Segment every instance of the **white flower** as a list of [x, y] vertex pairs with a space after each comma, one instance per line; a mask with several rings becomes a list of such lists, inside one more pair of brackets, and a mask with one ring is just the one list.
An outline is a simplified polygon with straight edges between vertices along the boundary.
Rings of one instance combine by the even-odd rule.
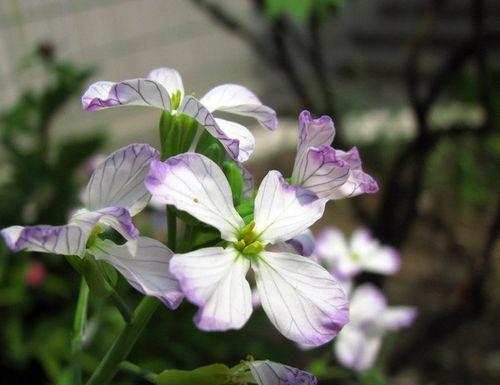
[[326, 228], [318, 236], [316, 242], [316, 248], [314, 253], [320, 262], [325, 264], [330, 271], [337, 277], [348, 279], [363, 271], [389, 275], [397, 272], [400, 266], [400, 258], [398, 252], [394, 249], [388, 246], [381, 245], [378, 240], [372, 237], [370, 233], [367, 229], [358, 229], [352, 234], [351, 238], [348, 242], [340, 230], [333, 228]]
[[153, 195], [165, 204], [171, 204], [219, 230], [223, 240], [227, 241], [227, 247], [211, 247], [173, 256], [170, 269], [178, 279], [186, 297], [200, 308], [195, 317], [196, 326], [204, 330], [224, 330], [241, 328], [248, 320], [252, 312], [251, 288], [246, 278], [247, 273], [252, 267], [263, 308], [273, 324], [283, 335], [292, 340], [315, 346], [325, 343], [331, 340], [348, 320], [348, 305], [346, 296], [329, 273], [311, 259], [293, 253], [265, 251], [265, 247], [269, 244], [286, 241], [301, 233], [321, 217], [324, 210], [325, 201], [299, 187], [288, 185], [277, 171], [270, 171], [259, 186], [255, 201], [254, 222], [246, 225], [234, 208], [230, 187], [221, 169], [209, 159], [199, 154], [187, 153], [170, 158], [164, 162], [152, 161], [150, 174], [146, 179], [146, 186]]
[[[132, 222], [132, 217], [144, 209], [151, 197], [144, 185], [144, 179], [149, 169], [151, 161], [159, 158], [158, 152], [147, 144], [133, 144], [116, 151], [95, 169], [82, 195], [84, 207], [73, 214], [66, 225], [58, 226], [41, 225], [31, 226], [12, 226], [0, 231], [11, 251], [25, 250], [83, 257], [89, 253], [99, 260], [103, 260], [112, 265], [126, 278], [133, 287], [147, 295], [156, 296], [173, 309], [178, 306], [183, 297], [176, 280], [169, 272], [168, 267], [172, 252], [158, 241], [145, 237], [139, 237], [139, 232]], [[119, 247], [112, 242], [99, 240], [88, 246], [88, 240], [108, 226], [112, 227], [129, 241]]]
[[184, 114], [190, 116], [199, 122], [209, 133], [220, 141], [234, 160], [242, 162], [248, 159], [255, 147], [255, 141], [253, 136], [247, 128], [238, 123], [213, 116], [213, 112], [220, 111], [241, 116], [254, 118], [265, 128], [269, 130], [276, 129], [278, 122], [274, 110], [262, 104], [255, 94], [243, 86], [232, 84], [226, 84], [218, 86], [212, 89], [199, 100], [193, 96], [185, 94], [182, 79], [176, 70], [169, 68], [159, 68], [150, 72], [147, 78], [138, 78], [115, 83], [107, 81], [99, 81], [91, 85], [82, 97], [83, 108], [88, 111], [98, 110], [111, 107], [131, 105], [153, 107], [170, 111], [176, 114]]
[[334, 349], [339, 362], [345, 366], [360, 371], [368, 370], [374, 363], [383, 342], [383, 338], [388, 331], [394, 331], [411, 325], [416, 317], [416, 309], [405, 306], [388, 307], [387, 302], [382, 292], [371, 284], [365, 284], [357, 287], [351, 298], [350, 307], [350, 321], [339, 334], [335, 342]]

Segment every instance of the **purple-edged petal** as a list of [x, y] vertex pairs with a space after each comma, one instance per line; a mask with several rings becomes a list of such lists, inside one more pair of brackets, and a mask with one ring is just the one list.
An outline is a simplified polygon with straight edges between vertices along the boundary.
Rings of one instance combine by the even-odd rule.
[[289, 366], [266, 360], [267, 361], [259, 361], [247, 362], [247, 366], [248, 366], [254, 379], [258, 385], [316, 385], [318, 382], [316, 377], [309, 373]]
[[127, 280], [135, 289], [146, 295], [157, 297], [169, 308], [174, 309], [178, 307], [183, 298], [183, 294], [177, 280], [169, 271], [169, 265], [173, 252], [157, 240], [145, 237], [139, 237], [136, 242], [131, 246], [129, 242], [119, 246], [108, 240], [95, 243], [89, 251], [96, 259], [105, 261], [115, 267]]
[[232, 84], [225, 84], [216, 87], [211, 90], [199, 100], [210, 112], [218, 111], [222, 111], [255, 118], [263, 127], [269, 130], [276, 130], [278, 123], [276, 116], [276, 112], [272, 109], [262, 104], [255, 94], [243, 86]]
[[256, 260], [251, 262], [254, 271], [257, 285], [263, 308], [273, 324], [284, 336], [298, 343], [313, 346], [321, 345], [333, 339], [349, 319], [348, 301], [344, 293], [332, 276], [322, 267], [308, 258], [289, 253], [282, 253], [262, 252]]
[[220, 231], [223, 239], [236, 241], [238, 230], [244, 226], [244, 222], [236, 211], [233, 205], [231, 190], [224, 173], [215, 163], [203, 155], [192, 153], [186, 153], [170, 158], [163, 162], [157, 161], [152, 162], [150, 171], [145, 183], [148, 189], [158, 201], [175, 206], [179, 209], [187, 212], [203, 222], [213, 226]]
[[132, 216], [142, 211], [149, 201], [151, 196], [144, 184], [144, 180], [149, 170], [151, 161], [159, 158], [159, 152], [149, 145], [145, 144], [132, 144], [114, 152], [102, 163], [95, 169], [87, 186], [83, 194], [83, 200], [86, 207], [91, 211], [113, 206], [120, 206], [128, 209]]
[[307, 256], [307, 257], [311, 256], [315, 249], [315, 239], [313, 233], [308, 229], [294, 237], [286, 242], [287, 244], [291, 245], [294, 249], [296, 253], [303, 256]]
[[[349, 178], [351, 171], [349, 164], [336, 156], [336, 152], [332, 147], [326, 146], [322, 146], [319, 148], [309, 147], [304, 162], [300, 163], [294, 168], [292, 176], [295, 182], [303, 188], [313, 192], [320, 198], [330, 199], [344, 193], [345, 185]], [[336, 192], [340, 189], [342, 192]]]
[[75, 224], [85, 229], [90, 233], [99, 224], [111, 227], [121, 234], [125, 239], [130, 240], [137, 238], [139, 236], [139, 232], [132, 222], [132, 218], [128, 210], [122, 207], [110, 207], [95, 211], [90, 211], [83, 209], [76, 211], [71, 217], [68, 224]]
[[293, 186], [286, 183], [280, 173], [276, 171], [270, 171], [263, 180], [259, 188], [255, 201], [255, 232], [259, 235], [261, 240], [265, 242], [273, 243], [281, 241], [286, 241], [303, 232], [321, 217], [324, 211], [325, 203], [324, 199], [319, 199], [315, 194], [307, 191], [297, 186]]
[[246, 160], [247, 154], [240, 152], [240, 137], [235, 138], [228, 136], [224, 130], [219, 126], [216, 120], [209, 110], [195, 98], [192, 96], [186, 96], [183, 100], [178, 112], [190, 116], [200, 123], [213, 137], [220, 141], [232, 159], [240, 162]]
[[153, 107], [170, 110], [171, 106], [170, 98], [165, 88], [160, 84], [150, 79], [138, 78], [115, 83], [107, 81], [100, 81], [93, 84], [89, 87], [82, 97], [82, 107], [88, 111], [93, 111], [111, 107], [131, 105]]
[[297, 150], [296, 167], [298, 162], [302, 162], [306, 154], [307, 150], [311, 147], [330, 146], [335, 136], [335, 128], [332, 119], [328, 116], [324, 115], [316, 119], [312, 118], [311, 113], [305, 110], [300, 113], [298, 120], [299, 126], [299, 140]]
[[250, 266], [249, 259], [239, 256], [238, 252], [231, 248], [225, 249], [218, 247], [199, 249], [185, 254], [175, 254], [170, 265], [170, 270], [178, 279], [187, 299], [200, 307], [194, 319], [196, 324], [200, 329], [208, 331], [235, 329], [239, 329], [246, 323], [252, 312], [251, 288], [245, 277]]
[[184, 89], [182, 79], [179, 73], [175, 69], [163, 67], [163, 68], [154, 69], [149, 73], [148, 78], [156, 82], [162, 86], [168, 93], [170, 97], [176, 92], [179, 91], [180, 93], [180, 101], [184, 96]]
[[34, 226], [11, 226], [0, 231], [8, 247], [15, 252], [22, 250], [67, 255], [83, 255], [87, 241], [91, 231], [88, 227], [82, 227], [76, 224], [67, 224], [69, 225], [57, 226], [42, 225]]
[[247, 160], [253, 152], [255, 148], [255, 139], [251, 132], [247, 128], [240, 124], [230, 121], [218, 118], [215, 118], [215, 120], [220, 129], [224, 132], [227, 137], [234, 139], [238, 141], [238, 147], [239, 151], [238, 160], [239, 162], [243, 162]]
[[337, 359], [343, 366], [348, 367], [357, 371], [364, 371], [372, 367], [380, 350], [382, 342], [382, 337], [378, 335], [370, 336], [367, 335], [360, 330], [348, 324], [340, 333], [335, 342], [334, 349]]

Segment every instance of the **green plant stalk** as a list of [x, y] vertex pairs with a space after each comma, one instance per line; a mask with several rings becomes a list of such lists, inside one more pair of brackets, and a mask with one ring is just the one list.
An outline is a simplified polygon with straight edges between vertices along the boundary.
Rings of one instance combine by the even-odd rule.
[[121, 332], [86, 384], [87, 385], [108, 385], [119, 370], [121, 363], [125, 360], [152, 316], [158, 307], [159, 302], [156, 298], [145, 296], [135, 310], [133, 317], [130, 323], [125, 325]]
[[88, 303], [89, 289], [84, 278], [82, 277], [75, 315], [73, 327], [72, 352], [72, 362], [73, 380], [73, 384], [77, 385], [81, 385], [82, 381], [81, 372], [81, 361], [82, 341], [86, 323]]
[[127, 324], [131, 322], [133, 317], [133, 313], [132, 312], [128, 306], [119, 294], [113, 289], [112, 293], [111, 294], [111, 299], [116, 307], [120, 313], [122, 317]]
[[157, 384], [157, 374], [147, 370], [131, 362], [127, 361], [123, 361], [120, 365], [120, 370], [125, 371], [143, 379], [153, 384]]

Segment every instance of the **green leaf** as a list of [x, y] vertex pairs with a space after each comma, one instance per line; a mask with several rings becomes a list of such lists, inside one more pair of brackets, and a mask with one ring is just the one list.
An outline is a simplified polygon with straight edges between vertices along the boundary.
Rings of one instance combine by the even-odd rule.
[[195, 137], [198, 127], [198, 122], [189, 116], [185, 115], [177, 115], [171, 114], [169, 110], [164, 110], [160, 120], [160, 137], [162, 152], [161, 156], [163, 160], [175, 155], [186, 152], [188, 151]]
[[188, 371], [173, 369], [166, 370], [159, 374], [157, 378], [157, 385], [219, 385], [226, 384], [229, 380], [230, 369], [226, 365], [220, 364], [213, 364]]

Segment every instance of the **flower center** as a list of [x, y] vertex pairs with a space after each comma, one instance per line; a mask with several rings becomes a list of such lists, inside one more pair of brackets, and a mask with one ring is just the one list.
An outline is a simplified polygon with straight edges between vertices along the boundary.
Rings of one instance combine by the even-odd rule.
[[258, 240], [258, 236], [253, 230], [255, 226], [255, 221], [253, 221], [240, 230], [238, 237], [238, 241], [233, 244], [234, 248], [239, 251], [245, 256], [251, 257], [255, 256], [265, 249], [265, 244]]
[[178, 109], [180, 105], [181, 99], [181, 94], [180, 90], [178, 90], [171, 94], [171, 108], [174, 110]]

